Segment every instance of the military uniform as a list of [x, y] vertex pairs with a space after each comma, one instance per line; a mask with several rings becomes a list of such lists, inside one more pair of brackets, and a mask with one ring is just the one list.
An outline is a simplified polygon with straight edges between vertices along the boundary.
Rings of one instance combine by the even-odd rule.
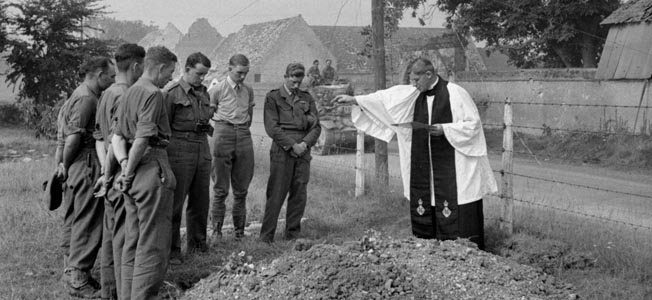
[[325, 84], [329, 85], [332, 84], [335, 78], [335, 69], [331, 66], [327, 66], [323, 69], [322, 74], [322, 80]]
[[213, 159], [212, 173], [215, 182], [213, 187], [214, 195], [211, 213], [214, 229], [217, 236], [221, 235], [221, 228], [224, 221], [226, 210], [225, 201], [231, 186], [233, 190], [233, 200], [232, 215], [236, 237], [243, 237], [246, 218], [246, 200], [249, 186], [253, 177], [254, 167], [254, 154], [250, 128], [254, 103], [253, 90], [245, 84], [237, 84], [228, 77], [218, 83], [210, 89], [211, 105], [216, 110], [212, 119], [215, 131], [212, 141], [213, 145], [212, 155]]
[[[300, 231], [300, 221], [303, 215], [307, 199], [307, 186], [309, 179], [311, 154], [310, 149], [316, 142], [321, 132], [318, 115], [314, 100], [307, 92], [299, 91], [292, 95], [285, 85], [280, 88], [270, 91], [266, 97], [264, 111], [264, 123], [266, 132], [273, 140], [270, 152], [270, 175], [267, 186], [265, 212], [260, 235], [261, 241], [272, 242], [276, 231], [277, 219], [284, 201], [288, 198], [286, 217], [285, 237], [289, 239], [297, 238]], [[300, 156], [295, 155], [292, 149], [293, 144], [304, 141], [309, 148]]]
[[120, 299], [155, 299], [164, 278], [167, 268], [171, 243], [171, 228], [173, 193], [176, 183], [174, 175], [169, 165], [166, 149], [170, 136], [170, 129], [162, 92], [148, 78], [141, 78], [125, 92], [119, 105], [114, 133], [123, 137], [130, 146], [136, 138], [148, 138], [149, 145], [135, 171], [131, 188], [123, 193], [126, 213], [125, 228], [125, 242], [122, 255], [121, 284]]
[[65, 273], [68, 277], [70, 285], [74, 288], [79, 288], [87, 284], [93, 284], [90, 272], [94, 264], [101, 245], [102, 229], [103, 203], [94, 199], [93, 187], [100, 173], [100, 166], [95, 149], [95, 142], [92, 135], [95, 123], [95, 116], [99, 92], [92, 89], [85, 84], [81, 84], [72, 94], [59, 111], [57, 140], [59, 146], [64, 146], [66, 137], [75, 134], [81, 134], [81, 141], [77, 154], [68, 169], [68, 176], [64, 185], [64, 221], [62, 247], [64, 251], [65, 263]]
[[184, 201], [188, 195], [188, 200], [186, 211], [187, 247], [189, 251], [198, 250], [207, 251], [206, 233], [209, 204], [209, 194], [211, 163], [211, 159], [207, 135], [213, 132], [208, 122], [211, 115], [208, 92], [205, 86], [193, 87], [182, 78], [167, 87], [165, 101], [172, 134], [170, 144], [167, 149], [168, 156], [172, 170], [177, 180], [174, 196], [172, 227], [172, 236], [171, 257], [181, 257], [180, 227]]
[[[104, 199], [104, 211], [103, 232], [100, 269], [101, 275], [102, 297], [109, 298], [116, 292], [120, 290], [120, 268], [121, 264], [122, 248], [124, 244], [124, 225], [125, 219], [124, 200], [120, 191], [111, 188], [106, 191], [107, 194]], [[97, 110], [95, 130], [93, 136], [96, 140], [103, 141], [105, 146], [105, 152], [110, 147], [111, 137], [111, 129], [114, 122], [115, 113], [118, 106], [120, 98], [129, 87], [127, 83], [115, 83], [103, 92], [98, 104]], [[107, 178], [121, 173], [119, 164], [114, 174], [106, 174]]]

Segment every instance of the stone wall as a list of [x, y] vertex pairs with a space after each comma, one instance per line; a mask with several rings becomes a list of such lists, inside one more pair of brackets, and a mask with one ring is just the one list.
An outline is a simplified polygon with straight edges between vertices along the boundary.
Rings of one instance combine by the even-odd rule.
[[[648, 85], [642, 98], [641, 96], [646, 80], [593, 80], [596, 69], [533, 69], [504, 72], [458, 72], [449, 78], [467, 90], [476, 102], [484, 123], [491, 124], [502, 124], [504, 104], [495, 102], [502, 102], [508, 97], [513, 102], [526, 102], [532, 104], [513, 104], [514, 125], [519, 126], [518, 131], [539, 134], [543, 132], [542, 128], [609, 132], [622, 131], [630, 133], [642, 133], [652, 134], [652, 86]], [[373, 73], [339, 73], [340, 78], [347, 78], [354, 84], [356, 94], [366, 94], [374, 91]], [[387, 86], [391, 86], [400, 82], [399, 73], [388, 77]], [[446, 78], [446, 74], [439, 75]]]
[[534, 133], [541, 133], [543, 127], [606, 132], [623, 131], [630, 133], [652, 133], [652, 108], [652, 97], [649, 84], [643, 93], [644, 86], [648, 84], [645, 80], [594, 80], [595, 69], [541, 69], [537, 70], [519, 70], [511, 72], [471, 72], [457, 73], [455, 81], [469, 92], [476, 102], [485, 123], [494, 124], [502, 123], [504, 105], [493, 101], [504, 101], [507, 97], [513, 102], [526, 102], [531, 104], [513, 104], [514, 118], [514, 125], [534, 128], [521, 128], [516, 130]]

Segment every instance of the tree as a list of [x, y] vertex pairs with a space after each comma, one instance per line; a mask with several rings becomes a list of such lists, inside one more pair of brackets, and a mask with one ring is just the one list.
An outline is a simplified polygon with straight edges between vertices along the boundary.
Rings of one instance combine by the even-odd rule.
[[94, 18], [87, 22], [88, 27], [93, 34], [99, 39], [106, 40], [113, 40], [121, 42], [133, 43], [137, 43], [145, 36], [149, 33], [158, 29], [158, 27], [154, 25], [147, 25], [139, 20], [134, 21], [116, 20], [115, 18], [97, 17], [99, 18]]
[[6, 12], [7, 6], [4, 0], [0, 0], [0, 53], [4, 52], [7, 42], [8, 35], [6, 26], [7, 14]]
[[599, 23], [620, 5], [620, 0], [447, 0], [437, 0], [437, 7], [448, 14], [447, 21], [455, 30], [471, 34], [477, 41], [485, 41], [488, 46], [501, 50], [506, 50], [511, 62], [521, 68], [542, 67], [596, 67], [608, 29], [600, 27]]
[[[412, 17], [418, 17], [422, 25], [426, 23], [423, 20], [423, 16], [419, 16], [416, 11], [420, 6], [426, 3], [426, 0], [383, 0], [384, 8], [384, 35], [386, 39], [391, 37], [398, 29], [399, 22], [402, 20], [405, 9], [412, 9]], [[370, 58], [373, 51], [372, 38], [373, 35], [371, 26], [364, 26], [359, 34], [365, 36], [365, 46], [357, 54]]]
[[85, 57], [96, 55], [108, 55], [110, 51], [110, 43], [94, 39], [85, 38], [83, 32], [84, 26], [83, 21], [103, 14], [105, 7], [98, 4], [99, 0], [27, 0], [20, 2], [13, 1], [7, 5], [14, 10], [6, 19], [12, 31], [7, 44], [10, 51], [6, 58], [11, 70], [7, 77], [7, 81], [14, 85], [19, 85], [19, 100], [32, 99], [36, 105], [43, 104], [53, 106], [63, 95], [68, 96], [74, 89], [79, 82], [78, 69]]

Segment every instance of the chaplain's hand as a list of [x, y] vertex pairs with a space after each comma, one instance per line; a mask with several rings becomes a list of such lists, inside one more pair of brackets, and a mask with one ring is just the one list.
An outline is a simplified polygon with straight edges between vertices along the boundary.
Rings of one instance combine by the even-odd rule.
[[434, 124], [430, 126], [428, 130], [430, 135], [433, 136], [440, 136], [444, 135], [443, 126], [440, 124]]
[[338, 95], [333, 99], [333, 103], [337, 104], [344, 105], [350, 104], [357, 105], [357, 101], [356, 101], [355, 97], [348, 95], [344, 94], [340, 94], [342, 95]]
[[295, 155], [300, 156], [302, 156], [307, 149], [307, 146], [305, 142], [300, 142], [302, 143], [297, 143], [292, 146], [292, 151]]

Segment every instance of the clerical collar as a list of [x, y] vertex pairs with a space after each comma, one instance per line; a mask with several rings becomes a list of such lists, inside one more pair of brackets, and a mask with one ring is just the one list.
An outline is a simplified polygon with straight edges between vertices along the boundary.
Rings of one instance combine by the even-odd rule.
[[430, 90], [434, 89], [437, 84], [439, 80], [439, 76], [437, 76], [435, 81], [430, 87], [428, 90]]

